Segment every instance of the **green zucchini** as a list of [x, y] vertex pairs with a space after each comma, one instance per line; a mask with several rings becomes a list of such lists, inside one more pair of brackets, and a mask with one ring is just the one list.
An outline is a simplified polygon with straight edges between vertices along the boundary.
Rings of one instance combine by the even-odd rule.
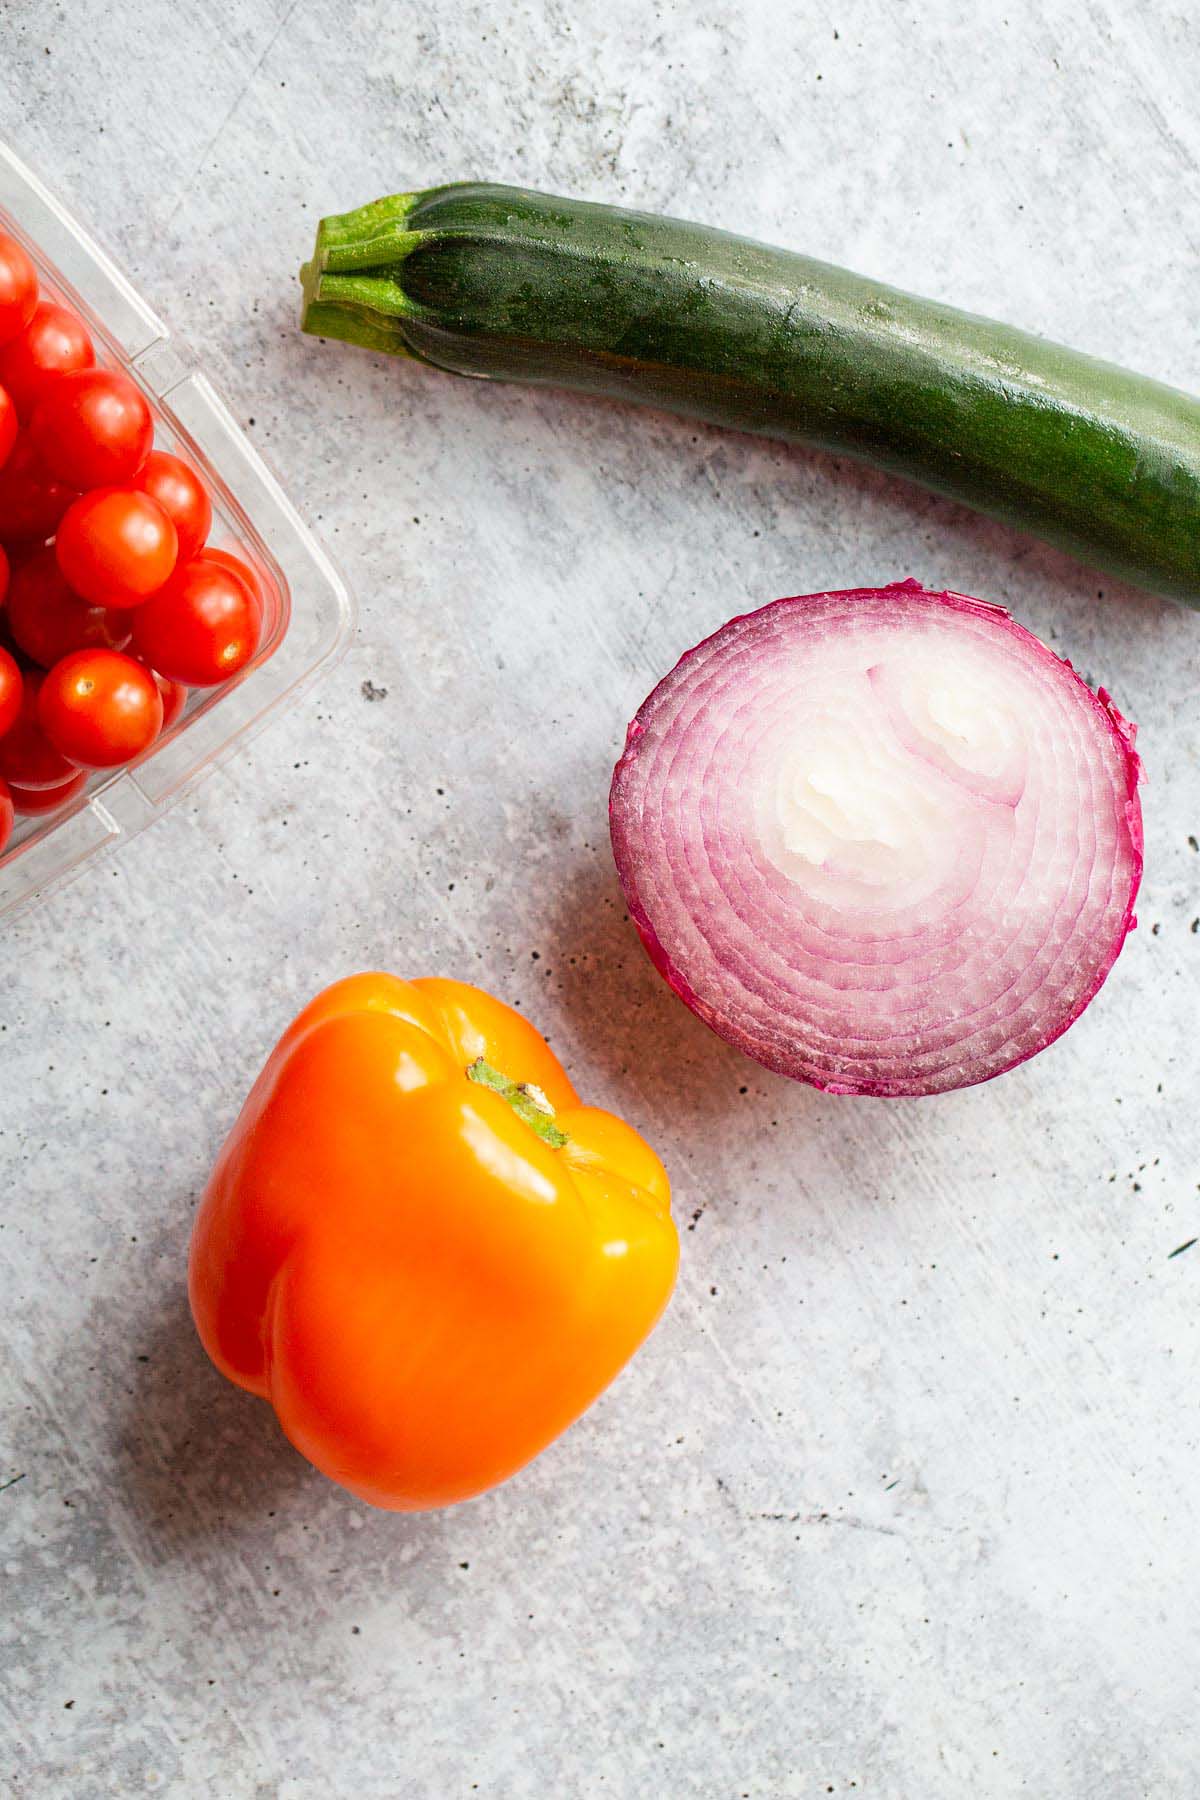
[[704, 420], [859, 457], [1035, 534], [1128, 581], [1200, 605], [1200, 402], [1182, 392], [1008, 327], [910, 295], [806, 257], [698, 225], [496, 185], [463, 183], [388, 198], [320, 222], [313, 260], [302, 270], [304, 330], [420, 360], [462, 375], [557, 385], [667, 408]]

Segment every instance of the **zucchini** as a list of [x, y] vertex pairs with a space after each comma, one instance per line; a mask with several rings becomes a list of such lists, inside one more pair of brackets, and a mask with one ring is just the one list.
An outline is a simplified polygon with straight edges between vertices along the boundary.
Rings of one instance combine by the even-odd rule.
[[557, 385], [667, 408], [715, 423], [859, 457], [1039, 536], [1132, 583], [1200, 605], [1200, 402], [1177, 390], [1009, 327], [904, 293], [803, 256], [698, 225], [491, 184], [463, 183], [394, 196], [320, 222], [313, 260], [303, 269], [303, 329], [479, 377]]

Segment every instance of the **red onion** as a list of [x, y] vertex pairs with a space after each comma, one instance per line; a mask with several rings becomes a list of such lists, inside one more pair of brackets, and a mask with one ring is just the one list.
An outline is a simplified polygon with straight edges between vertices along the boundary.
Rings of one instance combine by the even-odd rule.
[[932, 1095], [992, 1078], [1044, 1048], [1077, 1018], [1104, 981], [1130, 928], [1143, 859], [1135, 734], [1102, 688], [1095, 695], [1066, 663], [996, 605], [906, 582], [888, 587], [787, 598], [732, 621], [684, 656], [639, 709], [614, 775], [610, 803], [613, 849], [631, 915], [654, 963], [681, 998], [720, 1035], [770, 1068], [837, 1094]]

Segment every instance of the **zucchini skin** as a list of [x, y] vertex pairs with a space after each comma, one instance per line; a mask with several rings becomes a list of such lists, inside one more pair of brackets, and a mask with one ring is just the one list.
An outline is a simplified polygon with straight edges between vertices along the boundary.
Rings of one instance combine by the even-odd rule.
[[561, 386], [655, 406], [716, 423], [860, 458], [1049, 541], [1129, 582], [1200, 606], [1200, 401], [1182, 392], [1007, 326], [916, 297], [806, 257], [700, 225], [498, 185], [461, 183], [390, 197], [320, 222], [313, 260], [302, 270], [304, 330], [411, 357], [461, 375]]

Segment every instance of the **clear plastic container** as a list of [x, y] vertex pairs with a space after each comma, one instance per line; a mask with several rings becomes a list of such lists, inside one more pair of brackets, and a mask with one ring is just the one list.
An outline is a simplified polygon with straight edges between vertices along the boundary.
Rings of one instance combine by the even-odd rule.
[[135, 767], [97, 773], [78, 797], [51, 816], [20, 818], [0, 863], [0, 919], [24, 908], [70, 879], [91, 857], [152, 822], [211, 768], [243, 745], [280, 705], [293, 699], [342, 654], [353, 632], [354, 605], [343, 579], [202, 373], [105, 254], [37, 178], [0, 142], [0, 228], [20, 240], [37, 266], [44, 294], [71, 306], [84, 318], [94, 336], [98, 362], [122, 370], [142, 388], [154, 415], [156, 448], [176, 449], [200, 470], [210, 490], [215, 518], [209, 543], [237, 548], [255, 565], [265, 596], [263, 640], [254, 661], [234, 680], [217, 689], [193, 690], [182, 716]]

